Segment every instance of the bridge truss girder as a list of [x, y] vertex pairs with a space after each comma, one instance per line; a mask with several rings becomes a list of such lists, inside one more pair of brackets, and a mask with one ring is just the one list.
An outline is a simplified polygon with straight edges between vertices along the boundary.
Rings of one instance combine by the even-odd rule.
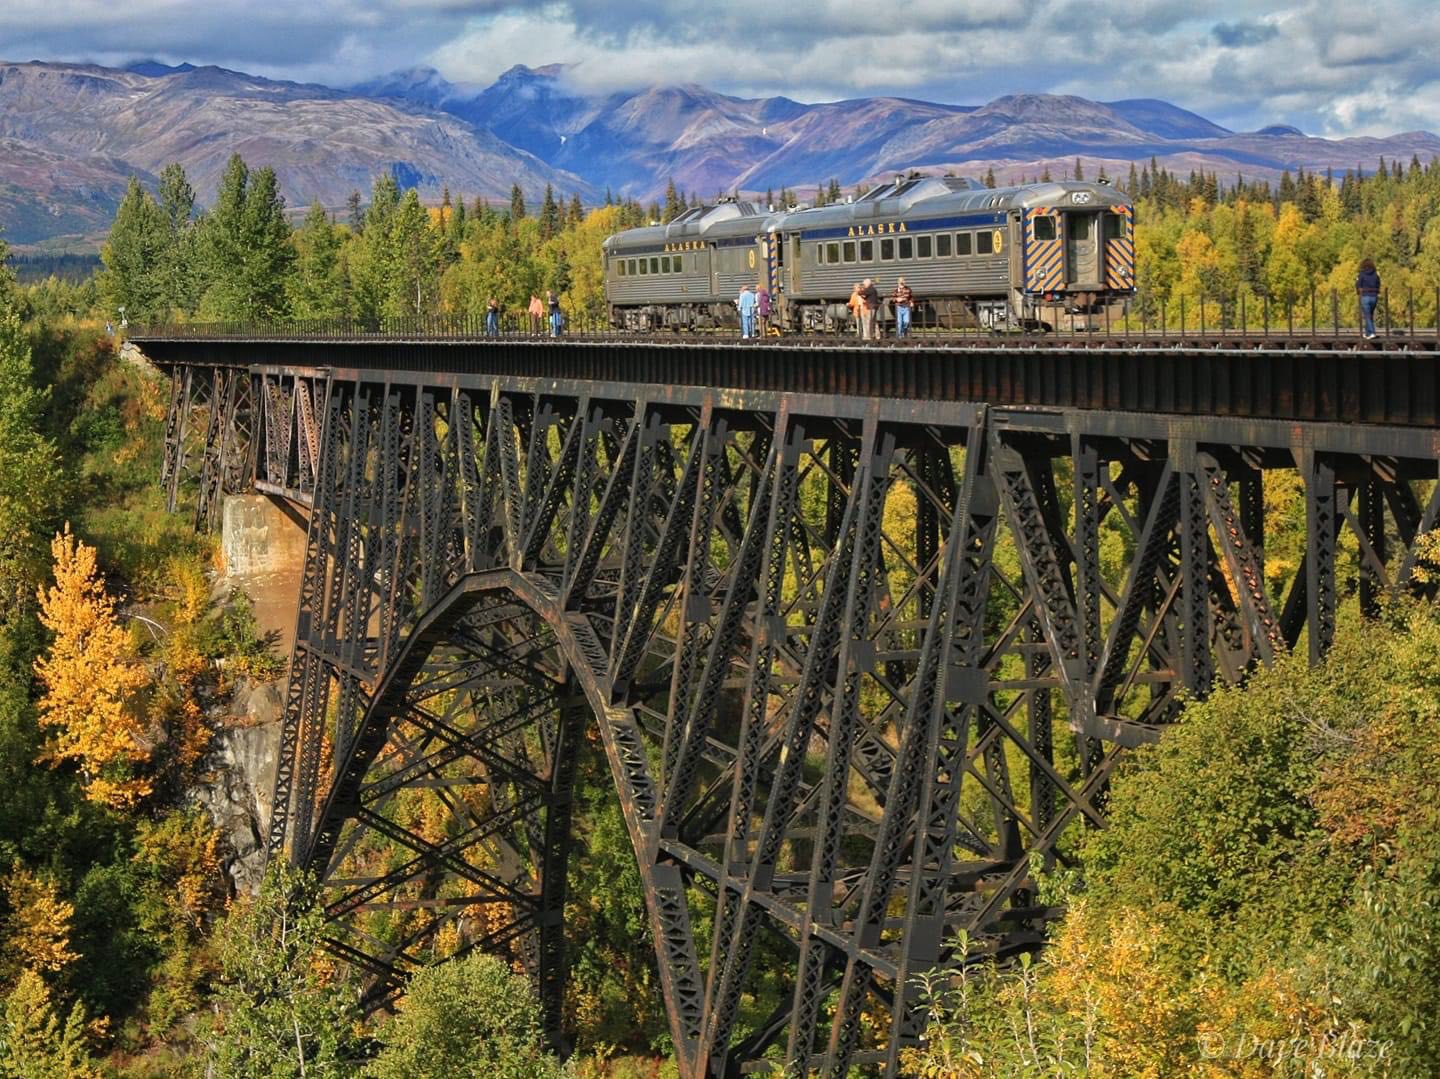
[[[564, 915], [578, 744], [592, 734], [604, 748], [644, 885], [661, 984], [683, 1075], [729, 1075], [773, 1057], [831, 1076], [866, 1063], [893, 1075], [926, 1021], [913, 976], [967, 959], [953, 950], [960, 929], [992, 956], [1038, 947], [1052, 915], [1035, 897], [1033, 864], [1068, 863], [1084, 830], [1104, 826], [1106, 785], [1124, 749], [1155, 740], [1185, 700], [1300, 646], [1317, 659], [1333, 639], [1338, 606], [1353, 594], [1364, 611], [1411, 581], [1414, 541], [1440, 514], [1434, 442], [1423, 429], [993, 408], [977, 405], [480, 377], [301, 370], [260, 366], [229, 382], [176, 367], [164, 478], [176, 492], [202, 406], [210, 443], [237, 432], [216, 460], [249, 460], [253, 486], [310, 506], [311, 517], [270, 837], [271, 852], [312, 868], [323, 882], [336, 953], [367, 973], [370, 1005], [385, 1004], [414, 965], [479, 947], [501, 953], [532, 970], [552, 1037], [563, 1041]], [[1305, 508], [1299, 572], [1279, 572], [1296, 552], [1272, 553], [1285, 489]], [[784, 1002], [737, 1041], [736, 1020], [761, 975], [784, 987]]]

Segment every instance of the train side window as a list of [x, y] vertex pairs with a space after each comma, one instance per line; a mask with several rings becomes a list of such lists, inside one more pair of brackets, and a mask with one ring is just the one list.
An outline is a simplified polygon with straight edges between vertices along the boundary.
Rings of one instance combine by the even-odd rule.
[[826, 245], [826, 262], [829, 264], [835, 264], [841, 262], [840, 253], [840, 243], [829, 243]]
[[951, 254], [952, 238], [948, 233], [935, 236], [935, 253], [936, 257], [949, 257]]
[[889, 261], [895, 259], [895, 243], [893, 239], [887, 238], [880, 241], [880, 256], [882, 260]]
[[818, 265], [825, 265], [825, 246], [822, 242], [815, 245], [815, 260]]
[[1056, 239], [1058, 234], [1055, 217], [1047, 215], [1034, 217], [1033, 222], [1034, 240], [1039, 241], [1051, 241]]
[[958, 233], [956, 237], [955, 253], [957, 257], [962, 256], [969, 256], [972, 252], [972, 234], [968, 233]]
[[627, 276], [627, 267], [626, 260], [618, 260], [617, 267], [618, 265], [617, 273], [619, 277]]
[[1116, 213], [1109, 213], [1102, 216], [1102, 238], [1106, 241], [1125, 238], [1125, 221], [1123, 215]]
[[845, 241], [843, 245], [844, 262], [848, 263], [852, 263], [856, 261], [856, 245], [854, 241]]
[[869, 262], [874, 261], [874, 240], [863, 240], [859, 242], [859, 261], [864, 262]]
[[667, 274], [671, 272], [671, 261], [670, 256], [661, 256], [661, 272]]
[[979, 255], [985, 255], [992, 254], [994, 249], [993, 239], [995, 235], [990, 231], [986, 230], [976, 234], [976, 253]]
[[903, 237], [898, 240], [898, 257], [903, 260], [910, 259], [913, 257], [914, 240], [910, 237]]
[[638, 259], [639, 265], [639, 271], [641, 275], [646, 275], [648, 272], [648, 260], [644, 258]]
[[659, 274], [659, 261], [658, 257], [651, 257], [649, 261], [650, 265], [650, 274]]

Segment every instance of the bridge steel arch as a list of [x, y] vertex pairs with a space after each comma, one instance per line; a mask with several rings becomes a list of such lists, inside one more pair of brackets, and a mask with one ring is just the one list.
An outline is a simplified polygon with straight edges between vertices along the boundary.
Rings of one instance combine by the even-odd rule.
[[[368, 368], [278, 366], [231, 364], [261, 416], [247, 427], [209, 419], [210, 388], [183, 430], [253, 430], [226, 458], [253, 461], [253, 486], [306, 504], [311, 515], [270, 848], [321, 875], [336, 952], [367, 973], [371, 1004], [384, 1004], [415, 965], [475, 948], [500, 951], [532, 969], [551, 1033], [561, 1041], [566, 884], [577, 746], [588, 737], [602, 744], [639, 865], [674, 1044], [685, 1076], [732, 1075], [775, 1060], [833, 1076], [859, 1064], [893, 1076], [926, 1021], [913, 976], [968, 959], [954, 950], [962, 928], [991, 956], [1039, 946], [1052, 911], [1037, 900], [1032, 862], [1067, 863], [1083, 830], [1105, 826], [1107, 782], [1125, 749], [1155, 740], [1185, 700], [1294, 648], [1322, 655], [1343, 602], [1373, 612], [1384, 592], [1410, 585], [1416, 540], [1440, 518], [1437, 441], [1428, 427], [1055, 408]], [[1269, 552], [1283, 489], [1304, 509], [1303, 551]], [[762, 973], [785, 990], [773, 1012], [756, 1015], [753, 988]], [[177, 386], [214, 377], [172, 362]]]

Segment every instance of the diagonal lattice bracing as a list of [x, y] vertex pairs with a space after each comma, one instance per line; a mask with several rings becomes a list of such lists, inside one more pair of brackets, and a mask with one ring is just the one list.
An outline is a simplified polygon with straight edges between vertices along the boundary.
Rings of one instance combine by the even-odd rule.
[[1078, 837], [1105, 822], [1107, 785], [1127, 748], [1155, 740], [1191, 697], [1294, 648], [1322, 655], [1351, 596], [1366, 612], [1414, 578], [1416, 541], [1440, 519], [1434, 444], [1421, 429], [1048, 409], [490, 376], [174, 364], [163, 481], [172, 500], [194, 497], [209, 522], [223, 493], [249, 486], [307, 507], [310, 524], [287, 697], [270, 849], [318, 872], [332, 923], [331, 949], [367, 976], [369, 1005], [384, 1006], [416, 965], [485, 948], [531, 970], [551, 1037], [563, 1046], [567, 885], [579, 743], [592, 735], [603, 749], [646, 892], [655, 962], [684, 1076], [731, 1075], [773, 1062], [833, 1076], [859, 1064], [892, 1076], [925, 1027], [913, 975], [967, 960], [954, 946], [961, 929], [984, 956], [1038, 947], [1051, 912], [1036, 900], [1034, 864], [1071, 864]]

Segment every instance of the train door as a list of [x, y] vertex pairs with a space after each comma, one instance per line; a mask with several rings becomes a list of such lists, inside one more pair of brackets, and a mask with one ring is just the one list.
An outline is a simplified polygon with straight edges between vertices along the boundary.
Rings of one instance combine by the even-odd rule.
[[1071, 287], [1097, 287], [1102, 280], [1099, 256], [1098, 229], [1098, 213], [1080, 213], [1071, 211], [1065, 215], [1066, 284]]
[[1127, 206], [1116, 206], [1102, 216], [1102, 236], [1105, 252], [1105, 281], [1107, 288], [1119, 292], [1133, 290], [1135, 282], [1135, 256], [1132, 232], [1132, 209]]

